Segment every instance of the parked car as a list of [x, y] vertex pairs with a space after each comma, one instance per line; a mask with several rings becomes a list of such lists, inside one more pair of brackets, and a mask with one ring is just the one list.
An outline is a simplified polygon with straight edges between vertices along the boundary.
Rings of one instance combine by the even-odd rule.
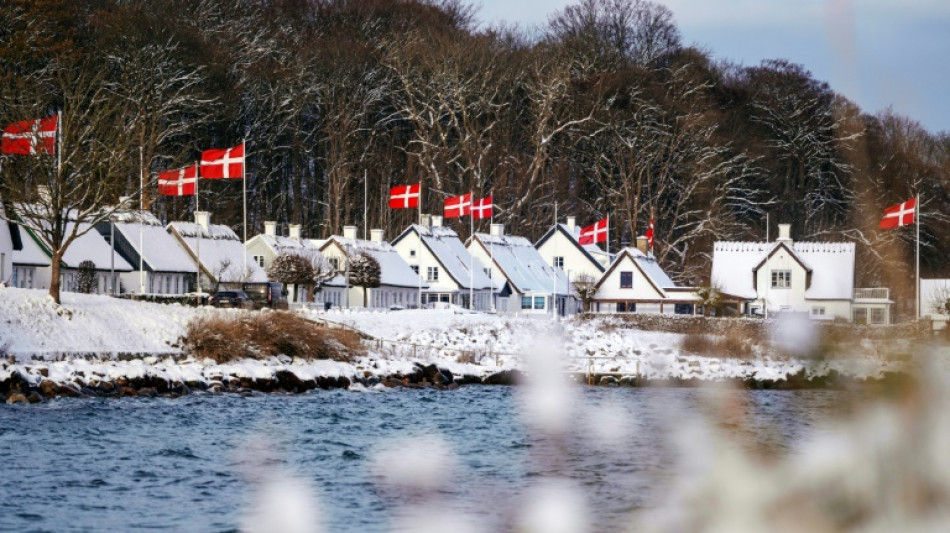
[[244, 291], [234, 290], [216, 292], [209, 300], [209, 304], [215, 307], [252, 308], [253, 303], [249, 297]]
[[253, 304], [256, 309], [267, 307], [277, 309], [287, 309], [288, 305], [285, 294], [283, 290], [283, 284], [278, 282], [261, 282], [257, 283], [243, 283], [243, 291], [249, 296]]

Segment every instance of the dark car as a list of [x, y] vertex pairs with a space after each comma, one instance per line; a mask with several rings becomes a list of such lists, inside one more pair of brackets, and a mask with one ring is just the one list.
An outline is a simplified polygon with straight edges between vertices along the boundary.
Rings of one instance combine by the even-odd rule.
[[234, 290], [216, 292], [209, 300], [209, 305], [216, 307], [248, 308], [253, 305], [251, 300], [244, 291]]
[[275, 309], [287, 309], [288, 305], [283, 292], [283, 284], [278, 282], [259, 282], [257, 283], [243, 283], [243, 289], [253, 303], [254, 308], [260, 308], [267, 307]]

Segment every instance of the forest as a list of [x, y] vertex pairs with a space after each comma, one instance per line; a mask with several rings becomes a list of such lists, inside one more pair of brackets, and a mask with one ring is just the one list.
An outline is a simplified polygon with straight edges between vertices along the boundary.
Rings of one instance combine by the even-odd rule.
[[[212, 222], [242, 226], [242, 185], [247, 185], [249, 236], [262, 231], [264, 220], [301, 224], [304, 238], [325, 238], [349, 224], [384, 229], [389, 240], [416, 218], [416, 211], [388, 209], [389, 187], [422, 181], [424, 212], [441, 213], [444, 198], [470, 192], [494, 196], [495, 218], [509, 232], [536, 240], [558, 218], [574, 215], [582, 225], [610, 216], [610, 249], [630, 244], [655, 219], [655, 256], [678, 282], [707, 285], [714, 240], [761, 240], [780, 223], [791, 223], [794, 240], [847, 241], [857, 244], [856, 287], [890, 286], [894, 299], [913, 306], [915, 227], [877, 230], [883, 208], [921, 196], [921, 272], [923, 277], [949, 277], [950, 235], [950, 132], [929, 132], [917, 122], [887, 110], [870, 115], [801, 66], [778, 57], [750, 67], [713, 59], [712, 52], [684, 45], [672, 14], [664, 5], [644, 0], [583, 0], [551, 14], [544, 27], [487, 26], [478, 19], [475, 4], [460, 0], [4, 0], [0, 15], [0, 119], [4, 123], [62, 112], [65, 178], [52, 189], [73, 196], [76, 210], [144, 191], [143, 203], [163, 220], [191, 220], [195, 198], [158, 196], [154, 174], [192, 164], [201, 150], [247, 142], [247, 180], [202, 180], [199, 201], [212, 212]], [[43, 177], [24, 158], [5, 158], [0, 173], [0, 197], [7, 201], [33, 198]], [[464, 239], [469, 233], [467, 219], [455, 227]], [[477, 221], [475, 231], [487, 231], [488, 221]]]

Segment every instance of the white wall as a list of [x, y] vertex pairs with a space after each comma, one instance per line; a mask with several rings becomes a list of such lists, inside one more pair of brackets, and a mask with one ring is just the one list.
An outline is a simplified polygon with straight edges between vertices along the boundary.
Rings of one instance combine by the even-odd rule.
[[6, 220], [0, 218], [0, 283], [11, 283], [13, 275], [12, 261], [13, 249], [12, 238], [9, 230], [9, 226]]
[[578, 275], [585, 274], [589, 275], [596, 281], [604, 274], [573, 242], [560, 231], [556, 231], [550, 238], [537, 248], [539, 253], [547, 264], [554, 266], [554, 257], [559, 256], [564, 258], [564, 264], [562, 270], [566, 273], [570, 273], [570, 278], [572, 282], [576, 279]]
[[[664, 298], [663, 294], [656, 290], [648, 279], [628, 255], [623, 255], [619, 263], [602, 282], [595, 296], [595, 300], [654, 300]], [[620, 288], [621, 272], [633, 272], [632, 288]]]

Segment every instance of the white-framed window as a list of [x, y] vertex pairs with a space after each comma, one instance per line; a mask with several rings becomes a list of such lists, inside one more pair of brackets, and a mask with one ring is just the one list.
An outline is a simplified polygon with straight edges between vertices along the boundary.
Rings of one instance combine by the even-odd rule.
[[533, 302], [533, 298], [530, 296], [525, 295], [527, 296], [522, 296], [521, 303], [521, 308], [524, 309], [532, 309]]
[[633, 288], [633, 271], [620, 271], [620, 288]]
[[330, 264], [334, 270], [339, 271], [340, 269], [340, 258], [338, 257], [329, 257], [328, 259]]
[[868, 309], [865, 307], [855, 307], [853, 310], [853, 322], [857, 324], [866, 324], [868, 319]]
[[826, 313], [826, 308], [822, 306], [815, 306], [811, 308], [811, 314], [814, 316], [824, 316]]
[[265, 260], [263, 255], [255, 255], [254, 254], [253, 259], [262, 269], [264, 266], [264, 262]]
[[439, 281], [439, 270], [437, 266], [431, 266], [427, 268], [427, 281]]
[[564, 257], [562, 256], [555, 256], [553, 259], [553, 266], [556, 268], [563, 269], [564, 267]]
[[791, 288], [791, 270], [771, 270], [771, 288]]
[[885, 310], [882, 308], [870, 308], [869, 323], [872, 324], [885, 324]]

